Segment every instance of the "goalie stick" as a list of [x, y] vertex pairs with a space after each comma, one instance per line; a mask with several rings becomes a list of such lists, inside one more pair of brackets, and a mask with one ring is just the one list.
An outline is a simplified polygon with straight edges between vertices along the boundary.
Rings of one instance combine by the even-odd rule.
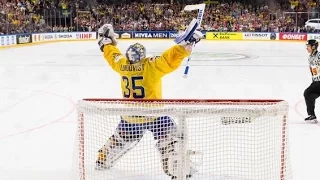
[[[205, 4], [203, 3], [204, 4], [189, 5], [185, 6], [184, 11], [189, 11], [198, 10], [197, 20], [198, 22], [198, 27], [202, 26], [201, 25], [202, 20], [205, 8]], [[193, 43], [192, 49], [189, 57], [188, 58], [184, 73], [184, 77], [186, 78], [188, 74], [189, 68], [189, 61], [191, 60], [191, 56], [193, 52], [193, 49], [195, 45], [195, 43]]]

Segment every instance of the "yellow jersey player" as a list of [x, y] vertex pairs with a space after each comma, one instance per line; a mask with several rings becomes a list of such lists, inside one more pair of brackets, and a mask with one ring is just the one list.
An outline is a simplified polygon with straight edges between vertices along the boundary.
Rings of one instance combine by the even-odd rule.
[[[193, 28], [182, 37], [187, 37], [180, 43], [175, 45], [163, 52], [161, 56], [151, 57], [146, 57], [146, 49], [141, 43], [135, 43], [129, 46], [124, 56], [117, 47], [117, 42], [114, 36], [112, 25], [106, 24], [99, 29], [99, 45], [104, 57], [113, 70], [117, 72], [121, 77], [121, 86], [123, 98], [132, 99], [162, 99], [162, 85], [161, 80], [163, 76], [177, 69], [181, 64], [184, 58], [189, 56], [193, 43], [198, 43], [202, 37], [202, 33]], [[175, 147], [183, 137], [182, 133], [178, 132], [176, 125], [170, 117], [166, 116], [149, 118], [142, 116], [122, 116], [118, 125], [114, 133], [98, 152], [98, 157], [96, 163], [96, 169], [100, 170], [111, 168], [117, 160], [136, 145], [141, 139], [146, 131], [152, 131], [154, 138], [157, 142], [156, 146], [162, 158], [162, 166], [165, 173], [175, 180], [177, 172], [171, 172], [177, 162], [174, 156], [178, 153]], [[187, 176], [190, 177], [196, 172], [195, 168], [190, 167], [190, 171]], [[197, 27], [197, 24], [192, 25]]]

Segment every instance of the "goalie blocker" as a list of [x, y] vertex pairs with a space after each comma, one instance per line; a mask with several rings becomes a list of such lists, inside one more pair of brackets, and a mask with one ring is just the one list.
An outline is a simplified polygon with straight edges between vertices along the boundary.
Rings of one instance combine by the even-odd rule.
[[[196, 31], [199, 25], [199, 21], [198, 23], [197, 19], [193, 19], [185, 31], [178, 36], [174, 41], [177, 44], [187, 44], [194, 41], [194, 39], [199, 39], [203, 37], [203, 35], [200, 31]], [[198, 42], [196, 41], [194, 42], [196, 43]], [[194, 37], [195, 36], [197, 37]]]

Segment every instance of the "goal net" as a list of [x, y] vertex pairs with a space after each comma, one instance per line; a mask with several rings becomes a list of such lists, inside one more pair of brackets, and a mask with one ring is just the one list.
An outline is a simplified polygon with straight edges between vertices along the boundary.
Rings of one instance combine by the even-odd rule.
[[73, 166], [73, 179], [82, 180], [168, 180], [172, 179], [183, 180], [188, 179], [193, 180], [288, 180], [292, 178], [289, 155], [287, 118], [288, 112], [288, 103], [281, 100], [133, 100], [111, 99], [84, 99], [77, 102], [78, 120], [78, 129], [76, 139]]

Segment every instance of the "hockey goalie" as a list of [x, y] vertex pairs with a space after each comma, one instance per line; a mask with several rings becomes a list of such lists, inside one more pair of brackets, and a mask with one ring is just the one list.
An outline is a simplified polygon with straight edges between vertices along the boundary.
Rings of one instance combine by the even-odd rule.
[[[141, 43], [135, 43], [129, 46], [124, 55], [117, 47], [117, 42], [114, 36], [114, 31], [112, 25], [108, 24], [103, 25], [99, 30], [99, 39], [98, 43], [104, 57], [113, 70], [117, 72], [121, 77], [121, 85], [123, 98], [132, 99], [162, 99], [162, 93], [161, 80], [163, 76], [176, 70], [181, 64], [184, 59], [189, 56], [193, 45], [199, 42], [203, 36], [201, 32], [197, 31], [198, 22], [195, 18], [190, 24], [183, 34], [180, 35], [175, 41], [176, 44], [163, 52], [161, 56], [150, 57], [146, 57], [146, 49]], [[112, 168], [119, 158], [132, 149], [142, 138], [146, 131], [151, 131], [156, 142], [156, 147], [161, 157], [162, 170], [173, 179], [177, 179], [177, 164], [181, 163], [177, 157], [180, 153], [187, 153], [185, 152], [179, 152], [178, 146], [185, 136], [179, 131], [179, 127], [175, 123], [171, 117], [165, 116], [158, 117], [152, 116], [122, 116], [118, 125], [114, 133], [98, 151], [97, 155], [96, 166], [96, 170], [106, 170]], [[188, 169], [185, 174], [187, 178], [191, 177], [197, 171], [197, 167], [192, 163], [190, 159], [187, 159]]]

